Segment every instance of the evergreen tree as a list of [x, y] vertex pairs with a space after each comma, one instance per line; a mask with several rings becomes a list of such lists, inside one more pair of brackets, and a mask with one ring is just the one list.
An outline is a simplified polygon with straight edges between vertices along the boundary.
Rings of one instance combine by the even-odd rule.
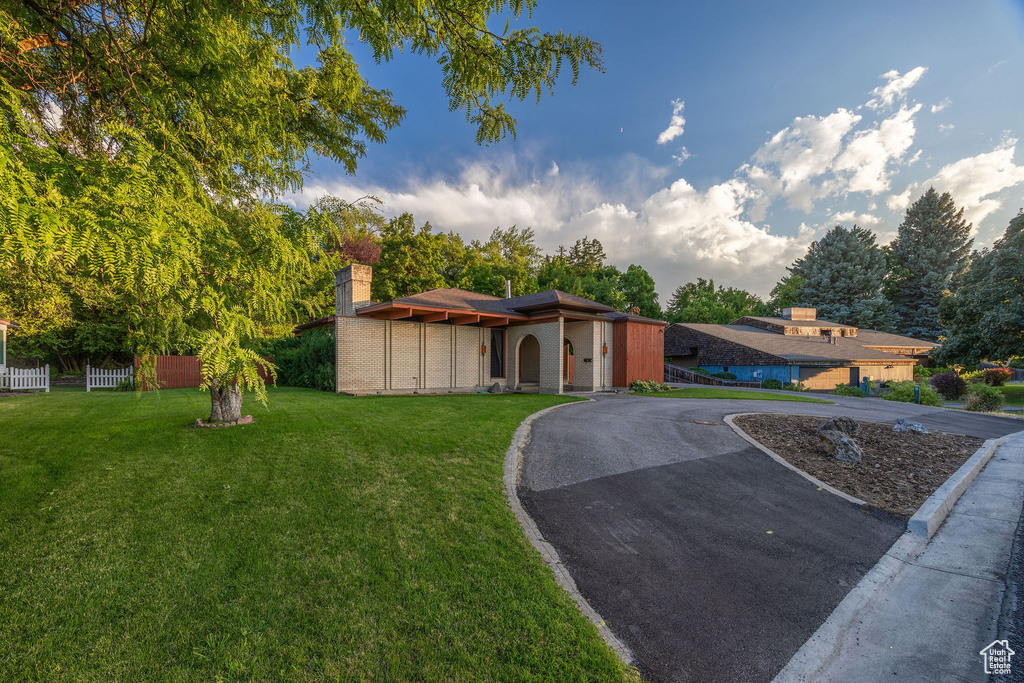
[[804, 257], [797, 260], [791, 269], [793, 274], [802, 278], [803, 282], [796, 294], [797, 306], [815, 307], [820, 319], [871, 329], [891, 331], [893, 319], [891, 306], [882, 294], [882, 286], [887, 270], [885, 254], [875, 245], [875, 235], [869, 230], [854, 226], [851, 230], [837, 224], [823, 238], [813, 243]]
[[958, 209], [949, 193], [938, 194], [934, 188], [930, 189], [908, 209], [895, 239], [890, 246], [896, 275], [891, 286], [897, 328], [901, 334], [937, 342], [943, 330], [938, 318], [938, 306], [946, 292], [955, 288], [957, 280], [966, 270], [969, 264], [973, 241], [970, 237], [971, 226], [964, 221], [962, 208]]
[[1021, 211], [1010, 223], [1002, 238], [995, 242], [991, 251], [985, 250], [976, 258], [963, 278], [962, 284], [956, 292], [945, 297], [939, 307], [940, 322], [948, 329], [947, 336], [936, 355], [940, 362], [972, 365], [984, 359], [1005, 361], [1015, 356], [1024, 356], [1024, 211]]
[[776, 317], [780, 315], [783, 309], [792, 307], [797, 305], [799, 289], [804, 285], [804, 278], [796, 273], [791, 273], [776, 284], [770, 294], [770, 298], [767, 305], [771, 310], [770, 315]]

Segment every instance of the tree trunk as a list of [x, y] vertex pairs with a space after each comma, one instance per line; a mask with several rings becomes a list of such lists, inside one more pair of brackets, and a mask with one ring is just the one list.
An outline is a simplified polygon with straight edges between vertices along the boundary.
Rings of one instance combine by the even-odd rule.
[[211, 422], [228, 421], [236, 421], [241, 418], [242, 395], [240, 389], [235, 385], [222, 386], [215, 379], [211, 385]]

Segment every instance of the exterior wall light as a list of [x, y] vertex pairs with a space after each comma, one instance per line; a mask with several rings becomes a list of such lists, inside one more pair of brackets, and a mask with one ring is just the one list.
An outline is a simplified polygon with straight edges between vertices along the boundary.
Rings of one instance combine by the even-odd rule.
[[486, 355], [487, 351], [487, 347], [485, 343], [484, 345], [481, 346], [481, 353], [482, 355]]
[[604, 344], [602, 350], [602, 354], [607, 356], [608, 350], [607, 344]]

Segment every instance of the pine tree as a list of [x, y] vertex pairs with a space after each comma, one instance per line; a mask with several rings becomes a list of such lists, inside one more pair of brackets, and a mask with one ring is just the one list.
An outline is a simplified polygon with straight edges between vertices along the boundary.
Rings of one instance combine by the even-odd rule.
[[963, 208], [958, 209], [948, 191], [940, 196], [934, 188], [930, 189], [909, 208], [891, 247], [895, 270], [892, 290], [896, 325], [900, 333], [916, 338], [937, 341], [944, 330], [939, 322], [938, 307], [945, 293], [955, 288], [957, 278], [963, 275], [969, 265], [973, 241], [970, 237], [971, 226], [963, 219]]
[[940, 362], [948, 363], [973, 364], [985, 359], [1005, 361], [1015, 356], [1024, 356], [1024, 250], [1024, 211], [1021, 211], [1010, 223], [1003, 237], [995, 242], [991, 251], [984, 251], [976, 258], [963, 278], [962, 286], [955, 293], [944, 298], [939, 307], [940, 322], [949, 330], [938, 355]]
[[871, 329], [891, 330], [893, 322], [891, 304], [881, 295], [882, 284], [887, 271], [886, 258], [875, 242], [875, 235], [869, 230], [855, 226], [851, 230], [837, 224], [820, 240], [813, 243], [804, 257], [796, 261], [790, 271], [804, 280], [795, 296], [800, 306], [816, 307], [820, 319]]

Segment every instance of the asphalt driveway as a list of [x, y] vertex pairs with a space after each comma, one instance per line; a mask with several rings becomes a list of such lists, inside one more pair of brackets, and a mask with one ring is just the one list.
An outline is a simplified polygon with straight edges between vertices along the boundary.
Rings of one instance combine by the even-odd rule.
[[890, 422], [903, 415], [935, 429], [989, 438], [1020, 430], [1021, 421], [880, 401], [846, 399], [840, 405], [722, 400], [699, 400], [603, 395], [596, 401], [566, 406], [535, 421], [524, 455], [519, 496], [547, 540], [557, 549], [584, 596], [632, 650], [642, 673], [654, 681], [770, 681], [905, 529], [905, 519], [848, 502], [819, 488], [750, 446], [721, 422], [725, 415], [740, 412], [770, 412], [829, 416], [841, 413], [863, 421]]

